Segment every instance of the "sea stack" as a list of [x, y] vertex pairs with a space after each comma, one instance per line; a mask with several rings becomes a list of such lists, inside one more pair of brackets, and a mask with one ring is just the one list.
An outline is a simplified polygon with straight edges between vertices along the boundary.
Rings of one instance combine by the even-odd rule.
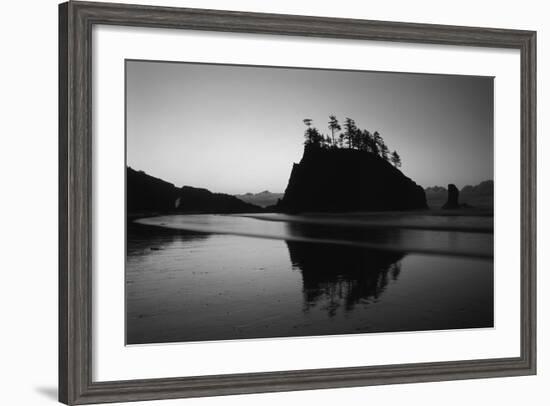
[[276, 210], [284, 212], [336, 212], [406, 210], [427, 209], [427, 204], [424, 189], [406, 176], [397, 168], [385, 159], [370, 152], [344, 148], [321, 148], [307, 144], [300, 163], [294, 164], [284, 196], [276, 206]]
[[453, 184], [449, 184], [448, 187], [448, 196], [447, 201], [442, 207], [442, 209], [455, 209], [459, 208], [458, 197], [459, 199], [459, 191], [457, 187]]

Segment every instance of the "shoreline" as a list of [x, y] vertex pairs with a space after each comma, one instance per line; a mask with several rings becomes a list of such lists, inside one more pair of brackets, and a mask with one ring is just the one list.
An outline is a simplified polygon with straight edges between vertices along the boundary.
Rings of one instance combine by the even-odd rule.
[[189, 211], [185, 212], [179, 211], [170, 211], [132, 212], [126, 214], [126, 218], [132, 220], [141, 218], [174, 215], [241, 215], [260, 216], [263, 214], [276, 214], [292, 216], [319, 217], [348, 217], [353, 216], [355, 219], [369, 216], [392, 215], [418, 215], [431, 216], [454, 217], [466, 216], [475, 217], [492, 217], [494, 214], [494, 208], [464, 208], [448, 210], [442, 209], [431, 209], [403, 211], [359, 211], [337, 212], [306, 212], [290, 213], [273, 211], [253, 212], [220, 212], [198, 211]]
[[[494, 232], [493, 210], [485, 210], [461, 209], [455, 210], [435, 210], [387, 212], [307, 213], [297, 214], [289, 214], [276, 212], [256, 213], [221, 213], [181, 212], [161, 213], [157, 212], [147, 213], [130, 213], [126, 219], [135, 224], [146, 225], [140, 220], [171, 216], [211, 215], [240, 217], [264, 221], [333, 226], [338, 227], [343, 227], [373, 229], [398, 229], [428, 231], [482, 233], [489, 234]], [[453, 224], [453, 218], [470, 218], [473, 220], [468, 224]], [[443, 217], [449, 219], [447, 224], [442, 224], [438, 221]], [[162, 224], [155, 224], [156, 227], [173, 228]]]

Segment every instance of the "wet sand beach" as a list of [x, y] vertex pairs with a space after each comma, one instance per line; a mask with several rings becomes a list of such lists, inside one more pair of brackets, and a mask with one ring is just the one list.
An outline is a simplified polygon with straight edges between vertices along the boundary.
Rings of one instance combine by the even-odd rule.
[[493, 246], [492, 217], [436, 216], [427, 219], [416, 214], [394, 214], [363, 216], [354, 224], [337, 216], [314, 217], [277, 215], [232, 216], [212, 215], [179, 215], [147, 218], [128, 223], [126, 278], [127, 315], [127, 343], [131, 344], [362, 333], [493, 327]]

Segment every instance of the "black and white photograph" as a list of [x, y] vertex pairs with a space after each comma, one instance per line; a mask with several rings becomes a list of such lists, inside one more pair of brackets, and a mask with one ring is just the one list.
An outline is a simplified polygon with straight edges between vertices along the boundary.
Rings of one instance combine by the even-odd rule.
[[126, 344], [145, 344], [243, 339], [490, 328], [494, 327], [493, 210], [493, 77], [213, 64], [139, 60], [126, 60]]
[[2, 126], [2, 286], [3, 332], [0, 359], [4, 382], [0, 404], [8, 406], [88, 405], [269, 406], [401, 405], [408, 406], [547, 405], [550, 385], [550, 352], [543, 348], [550, 338], [550, 280], [543, 271], [550, 266], [550, 181], [549, 113], [550, 21], [545, 2], [464, 1], [452, 4], [430, 0], [377, 2], [294, 0], [32, 0], [3, 2]]

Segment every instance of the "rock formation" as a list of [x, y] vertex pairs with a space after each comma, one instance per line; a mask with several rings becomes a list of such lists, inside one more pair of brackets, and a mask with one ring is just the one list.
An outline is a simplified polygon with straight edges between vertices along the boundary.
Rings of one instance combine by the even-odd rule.
[[[468, 207], [473, 207], [485, 209], [492, 209], [493, 207], [494, 182], [491, 180], [481, 181], [478, 185], [466, 185], [460, 190], [459, 195], [461, 203], [459, 204], [461, 208]], [[448, 201], [448, 192], [445, 187], [437, 186], [432, 186], [425, 189], [428, 206], [431, 208], [440, 208]]]
[[324, 212], [402, 210], [427, 209], [425, 193], [421, 187], [384, 159], [373, 153], [351, 149], [331, 149], [306, 146], [300, 163], [293, 165], [291, 175], [283, 199], [277, 204], [276, 209], [285, 212], [298, 212], [311, 211]]
[[458, 201], [459, 195], [459, 191], [457, 187], [453, 184], [449, 184], [447, 189], [448, 193], [447, 202], [443, 205], [442, 209], [457, 209], [460, 207]]
[[213, 193], [205, 189], [186, 186], [179, 188], [172, 184], [163, 180], [149, 175], [142, 171], [136, 171], [128, 166], [126, 181], [127, 213], [146, 213], [150, 214], [155, 213], [233, 213], [262, 212], [262, 208], [242, 201], [233, 196], [219, 193]]

